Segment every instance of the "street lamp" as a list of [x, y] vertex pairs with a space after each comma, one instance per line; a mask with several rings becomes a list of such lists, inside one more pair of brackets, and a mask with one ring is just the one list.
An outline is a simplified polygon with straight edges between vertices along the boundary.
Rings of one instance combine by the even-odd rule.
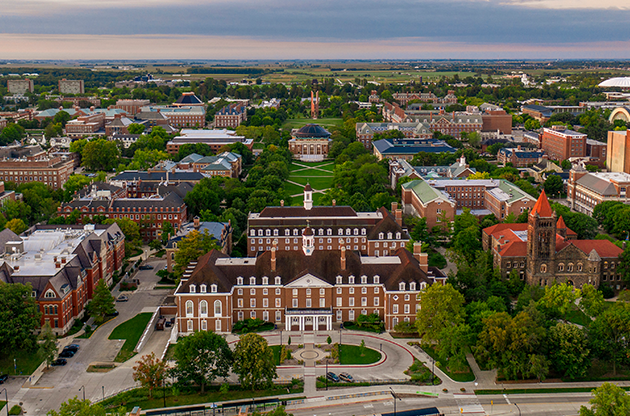
[[519, 416], [521, 416], [521, 411], [519, 407], [515, 402], [514, 404], [517, 408], [519, 412]]
[[9, 408], [8, 395], [7, 390], [5, 387], [1, 392], [0, 390], [0, 395], [4, 390], [5, 396], [6, 406], [7, 416], [9, 416]]
[[85, 401], [85, 389], [84, 385], [82, 385], [79, 390], [80, 391], [84, 392], [83, 393], [83, 401]]
[[393, 387], [389, 387], [391, 393], [390, 393], [394, 399], [394, 416], [396, 416], [397, 413], [396, 408], [396, 400], [402, 400], [396, 396], [392, 388]]

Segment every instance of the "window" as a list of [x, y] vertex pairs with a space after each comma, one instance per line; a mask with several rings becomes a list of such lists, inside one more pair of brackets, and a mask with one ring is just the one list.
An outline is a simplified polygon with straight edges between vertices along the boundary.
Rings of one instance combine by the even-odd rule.
[[275, 307], [277, 308], [281, 307], [281, 300], [280, 298], [276, 298], [275, 301]]
[[216, 300], [214, 303], [214, 315], [217, 316], [221, 316], [222, 314], [222, 303], [220, 300]]
[[583, 270], [583, 266], [580, 262], [579, 264], [578, 262], [577, 271], [581, 272]]
[[243, 311], [239, 311], [237, 315], [238, 316], [238, 320], [243, 320], [244, 318], [244, 313]]
[[207, 301], [203, 300], [200, 303], [200, 316], [205, 317], [207, 317], [208, 313], [208, 306]]
[[268, 276], [267, 278], [266, 276], [262, 278], [262, 284], [264, 285], [268, 285], [268, 279], [269, 281]]
[[542, 264], [540, 267], [540, 271], [541, 273], [545, 273], [547, 272], [547, 268], [546, 264]]
[[322, 296], [325, 295], [325, 290], [324, 288], [320, 288], [319, 294]]
[[217, 293], [217, 286], [216, 284], [212, 284], [211, 287], [211, 292], [213, 293]]
[[306, 290], [306, 295], [309, 296], [311, 295], [311, 290], [312, 289], [308, 288]]
[[337, 321], [341, 321], [342, 319], [342, 312], [341, 310], [337, 310], [336, 315], [336, 319]]
[[410, 306], [409, 304], [405, 304], [404, 307], [404, 312], [405, 314], [409, 314], [410, 312]]
[[294, 308], [298, 308], [298, 299], [292, 299], [292, 307]]
[[403, 282], [399, 283], [399, 289], [400, 291], [404, 291], [405, 289], [405, 284], [406, 283]]
[[343, 306], [342, 301], [343, 303], [343, 298], [341, 297], [337, 297], [336, 300], [336, 306], [339, 307]]
[[349, 284], [354, 284], [355, 282], [355, 277], [351, 275], [350, 277], [349, 275]]
[[354, 305], [354, 299], [355, 298], [351, 297], [349, 299], [349, 306], [353, 307]]
[[395, 304], [393, 306], [393, 312], [394, 314], [398, 314], [398, 306], [399, 305]]
[[187, 301], [186, 302], [186, 316], [193, 316], [194, 312], [193, 311], [193, 302], [189, 300]]
[[206, 293], [207, 291], [207, 286], [205, 284], [201, 284], [203, 285], [200, 285], [200, 293]]
[[341, 287], [337, 287], [337, 291], [336, 289], [337, 294], [341, 294], [342, 293], [342, 289]]
[[354, 288], [352, 287], [349, 288], [349, 293], [352, 294], [354, 294]]
[[361, 283], [363, 284], [367, 284], [367, 276], [363, 275], [362, 277], [361, 275]]
[[281, 311], [276, 311], [275, 315], [275, 319], [277, 323], [278, 322], [281, 321], [282, 317], [281, 316]]
[[361, 306], [367, 306], [367, 297], [362, 297], [361, 300]]
[[380, 282], [380, 276], [376, 275], [373, 278], [373, 283], [375, 284], [379, 284]]
[[409, 301], [410, 297], [410, 296], [409, 294], [405, 294], [404, 299], [405, 301]]
[[189, 287], [189, 293], [196, 293], [196, 285], [192, 284]]
[[237, 307], [242, 308], [243, 306], [243, 300], [244, 299], [240, 298], [238, 299], [237, 300]]
[[256, 285], [256, 278], [252, 276], [251, 278], [250, 276], [249, 283], [251, 285]]
[[201, 323], [201, 330], [206, 331], [207, 329], [207, 322], [206, 320], [202, 320]]
[[243, 285], [243, 278], [241, 277], [237, 277], [237, 285]]
[[309, 308], [312, 306], [311, 299], [306, 299], [306, 307]]
[[215, 320], [215, 332], [221, 332], [221, 320]]
[[319, 301], [319, 307], [321, 308], [325, 308], [325, 298], [320, 298]]
[[355, 315], [354, 310], [350, 310], [349, 313], [349, 320], [352, 321], [355, 319]]
[[562, 263], [561, 262], [558, 266], [558, 271], [564, 271], [564, 264]]
[[280, 288], [276, 288], [275, 293], [276, 295], [280, 295], [281, 294], [281, 290]]
[[361, 292], [362, 294], [366, 294], [367, 292], [367, 287], [362, 287]]
[[374, 305], [375, 306], [379, 306], [379, 299], [380, 298], [376, 297], [373, 299]]
[[343, 283], [343, 279], [342, 276], [337, 276], [336, 279], [336, 284], [341, 284]]
[[252, 307], [252, 308], [256, 307], [256, 300], [257, 299], [254, 298], [250, 299], [250, 307]]
[[256, 311], [251, 311], [250, 314], [250, 318], [252, 319], [256, 319]]
[[263, 300], [263, 307], [266, 308], [268, 307], [268, 300], [269, 299], [265, 298]]
[[243, 290], [244, 289], [240, 288], [238, 289], [237, 290], [237, 294], [239, 295], [243, 295]]
[[55, 298], [56, 296], [55, 292], [51, 291], [53, 290], [48, 290], [45, 294], [45, 298]]
[[416, 289], [416, 284], [415, 282], [411, 282], [410, 285], [410, 291], [415, 291]]
[[187, 323], [187, 332], [192, 332], [193, 330], [193, 322], [192, 320], [188, 320]]
[[256, 289], [252, 288], [250, 290], [250, 295], [254, 296], [256, 293]]
[[263, 318], [261, 318], [265, 321], [269, 321], [269, 315], [268, 311], [263, 311]]

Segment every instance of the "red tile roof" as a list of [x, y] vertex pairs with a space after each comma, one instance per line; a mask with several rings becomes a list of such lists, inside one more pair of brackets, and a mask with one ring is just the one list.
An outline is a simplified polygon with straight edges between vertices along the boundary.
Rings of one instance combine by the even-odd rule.
[[525, 257], [527, 254], [527, 243], [520, 241], [512, 241], [502, 248], [502, 249], [499, 253], [501, 257]]
[[607, 240], [571, 240], [569, 244], [572, 244], [584, 252], [584, 253], [589, 254], [594, 248], [600, 257], [605, 258], [615, 258], [619, 256], [623, 251], [623, 250], [611, 242]]
[[486, 228], [482, 231], [489, 235], [494, 235], [495, 233], [503, 231], [507, 229], [514, 231], [526, 231], [528, 227], [528, 223], [502, 223]]
[[535, 215], [537, 212], [540, 217], [552, 217], [553, 213], [546, 195], [544, 189], [538, 199], [531, 212], [530, 215]]
[[567, 227], [564, 221], [562, 216], [560, 216], [557, 222], [557, 226], [556, 224], [557, 229], [562, 229], [567, 228]]

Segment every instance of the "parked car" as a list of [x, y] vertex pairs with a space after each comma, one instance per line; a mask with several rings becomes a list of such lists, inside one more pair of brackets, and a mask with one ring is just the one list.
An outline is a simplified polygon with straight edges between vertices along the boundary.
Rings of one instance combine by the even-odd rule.
[[326, 377], [330, 380], [334, 382], [340, 382], [340, 378], [336, 374], [332, 372], [328, 372], [326, 375]]
[[343, 372], [339, 374], [339, 378], [344, 381], [349, 382], [353, 382], [355, 381], [351, 375], [345, 372]]
[[139, 268], [139, 270], [151, 270], [155, 268], [151, 265], [147, 264], [143, 265], [142, 264]]
[[121, 296], [120, 294], [116, 300], [118, 302], [127, 302], [129, 300], [128, 296], [121, 294]]
[[109, 315], [109, 316], [113, 316], [114, 317], [119, 316], [119, 311], [115, 310], [113, 310], [115, 311], [110, 314]]
[[66, 350], [64, 349], [59, 355], [59, 357], [66, 358], [72, 358], [75, 354], [76, 352], [72, 350]]
[[64, 366], [67, 364], [67, 360], [63, 358], [59, 358], [57, 359], [51, 363], [51, 366]]
[[71, 350], [75, 352], [75, 353], [80, 349], [80, 345], [78, 344], [71, 344], [65, 347], [64, 346], [64, 350]]
[[3, 383], [8, 380], [8, 375], [4, 374], [0, 375], [0, 384], [4, 384]]

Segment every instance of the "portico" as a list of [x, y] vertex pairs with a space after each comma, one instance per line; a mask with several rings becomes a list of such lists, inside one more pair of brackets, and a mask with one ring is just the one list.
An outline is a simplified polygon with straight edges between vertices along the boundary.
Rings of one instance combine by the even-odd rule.
[[[307, 325], [311, 325], [313, 331], [323, 330], [328, 331], [332, 330], [332, 308], [287, 308], [285, 311], [285, 330], [289, 331], [293, 330], [293, 326], [297, 326], [299, 331], [304, 331]], [[322, 326], [326, 326], [323, 329]]]

